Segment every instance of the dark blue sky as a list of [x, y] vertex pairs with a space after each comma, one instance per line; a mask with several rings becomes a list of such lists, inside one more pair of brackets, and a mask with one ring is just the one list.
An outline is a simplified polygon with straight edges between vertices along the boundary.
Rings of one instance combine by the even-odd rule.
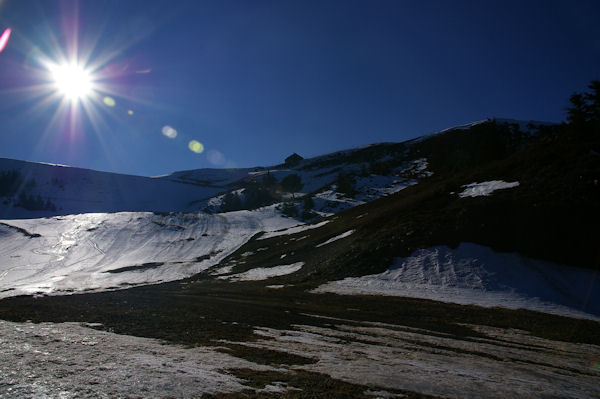
[[[156, 175], [184, 169], [277, 164], [294, 151], [306, 157], [380, 141], [401, 141], [456, 125], [491, 117], [563, 121], [569, 94], [584, 90], [590, 80], [600, 78], [600, 3], [596, 1], [282, 1], [118, 1], [50, 1], [0, 0], [0, 30], [10, 27], [13, 33], [6, 49], [0, 55], [0, 157], [57, 163], [122, 173]], [[76, 42], [80, 54], [89, 54], [89, 62], [98, 64], [98, 92], [91, 106], [92, 119], [79, 110], [73, 123], [67, 109], [59, 109], [59, 97], [40, 97], [40, 83], [48, 83], [39, 59], [55, 59]], [[205, 149], [200, 155], [187, 149], [190, 139], [201, 142]], [[179, 133], [173, 140], [160, 132], [167, 124]], [[111, 107], [102, 101], [107, 95], [115, 101]]]

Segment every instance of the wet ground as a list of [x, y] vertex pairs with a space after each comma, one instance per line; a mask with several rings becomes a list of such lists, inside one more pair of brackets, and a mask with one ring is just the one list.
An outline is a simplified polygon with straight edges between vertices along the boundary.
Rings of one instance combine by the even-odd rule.
[[412, 397], [600, 397], [600, 323], [588, 320], [579, 320], [533, 312], [463, 306], [415, 299], [311, 294], [301, 287], [269, 289], [248, 283], [187, 282], [166, 284], [105, 293], [41, 298], [19, 297], [0, 301], [0, 318], [14, 321], [0, 321], [0, 397], [179, 397], [183, 398], [213, 395], [224, 397], [241, 397], [245, 395], [303, 397], [394, 397], [401, 395]]

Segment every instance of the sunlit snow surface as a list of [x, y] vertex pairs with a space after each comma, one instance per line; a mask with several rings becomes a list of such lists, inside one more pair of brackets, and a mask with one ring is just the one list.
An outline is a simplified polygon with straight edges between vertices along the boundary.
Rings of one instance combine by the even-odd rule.
[[464, 243], [455, 249], [441, 246], [415, 251], [410, 257], [400, 258], [386, 271], [382, 273], [330, 282], [317, 288], [314, 292], [332, 292], [340, 294], [357, 294], [403, 296], [464, 304], [472, 304], [488, 307], [498, 306], [515, 309], [522, 308], [556, 314], [596, 319], [600, 319], [600, 279], [596, 271], [565, 266], [528, 258], [512, 253], [498, 253], [487, 247], [469, 243]]
[[176, 280], [195, 274], [217, 263], [242, 245], [255, 234], [261, 231], [285, 228], [298, 222], [280, 216], [272, 206], [254, 211], [242, 211], [214, 215], [202, 214], [158, 214], [143, 212], [102, 213], [73, 215], [41, 219], [9, 220], [0, 220], [0, 297], [37, 293], [62, 293], [92, 289], [122, 288], [133, 285]]
[[464, 191], [458, 194], [460, 198], [468, 197], [487, 196], [491, 194], [496, 190], [505, 189], [511, 188], [519, 186], [519, 182], [507, 182], [499, 180], [494, 180], [478, 183], [474, 182], [464, 186], [465, 187]]

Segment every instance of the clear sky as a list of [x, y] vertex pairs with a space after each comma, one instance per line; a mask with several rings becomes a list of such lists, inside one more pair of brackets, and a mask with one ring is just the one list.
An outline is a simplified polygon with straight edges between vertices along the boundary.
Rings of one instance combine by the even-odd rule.
[[[12, 35], [0, 56], [0, 157], [56, 163], [101, 170], [142, 175], [159, 175], [178, 170], [212, 167], [243, 167], [277, 164], [294, 151], [306, 157], [376, 142], [401, 141], [452, 126], [491, 117], [563, 121], [569, 94], [584, 90], [591, 79], [600, 79], [600, 1], [426, 1], [342, 0], [204, 1], [100, 0], [60, 1], [0, 0], [0, 33], [10, 27]], [[76, 58], [81, 67], [88, 68], [94, 89], [75, 100], [66, 99], [49, 68]], [[75, 70], [66, 72], [67, 81], [77, 74]]]

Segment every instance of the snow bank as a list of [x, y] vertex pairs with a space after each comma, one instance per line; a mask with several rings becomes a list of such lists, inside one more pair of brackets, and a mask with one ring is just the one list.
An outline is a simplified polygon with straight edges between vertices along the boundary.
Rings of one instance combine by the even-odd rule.
[[499, 180], [493, 180], [480, 183], [475, 182], [464, 186], [465, 190], [457, 195], [462, 198], [467, 197], [487, 196], [496, 190], [503, 189], [511, 188], [519, 186], [519, 182], [507, 182]]
[[243, 273], [236, 274], [231, 276], [227, 276], [219, 277], [222, 279], [226, 279], [234, 281], [252, 281], [265, 280], [272, 277], [282, 276], [296, 272], [300, 270], [304, 264], [304, 262], [298, 262], [293, 264], [283, 265], [266, 268], [255, 268], [247, 271]]
[[489, 248], [470, 243], [463, 243], [455, 250], [442, 246], [415, 251], [410, 257], [397, 259], [393, 266], [383, 273], [330, 282], [317, 288], [314, 292], [330, 292], [349, 295], [356, 294], [402, 296], [428, 299], [463, 304], [472, 304], [488, 307], [498, 306], [516, 309], [521, 308], [562, 315], [595, 319], [600, 319], [600, 284], [595, 271], [565, 266], [528, 258], [512, 253], [498, 253]]

